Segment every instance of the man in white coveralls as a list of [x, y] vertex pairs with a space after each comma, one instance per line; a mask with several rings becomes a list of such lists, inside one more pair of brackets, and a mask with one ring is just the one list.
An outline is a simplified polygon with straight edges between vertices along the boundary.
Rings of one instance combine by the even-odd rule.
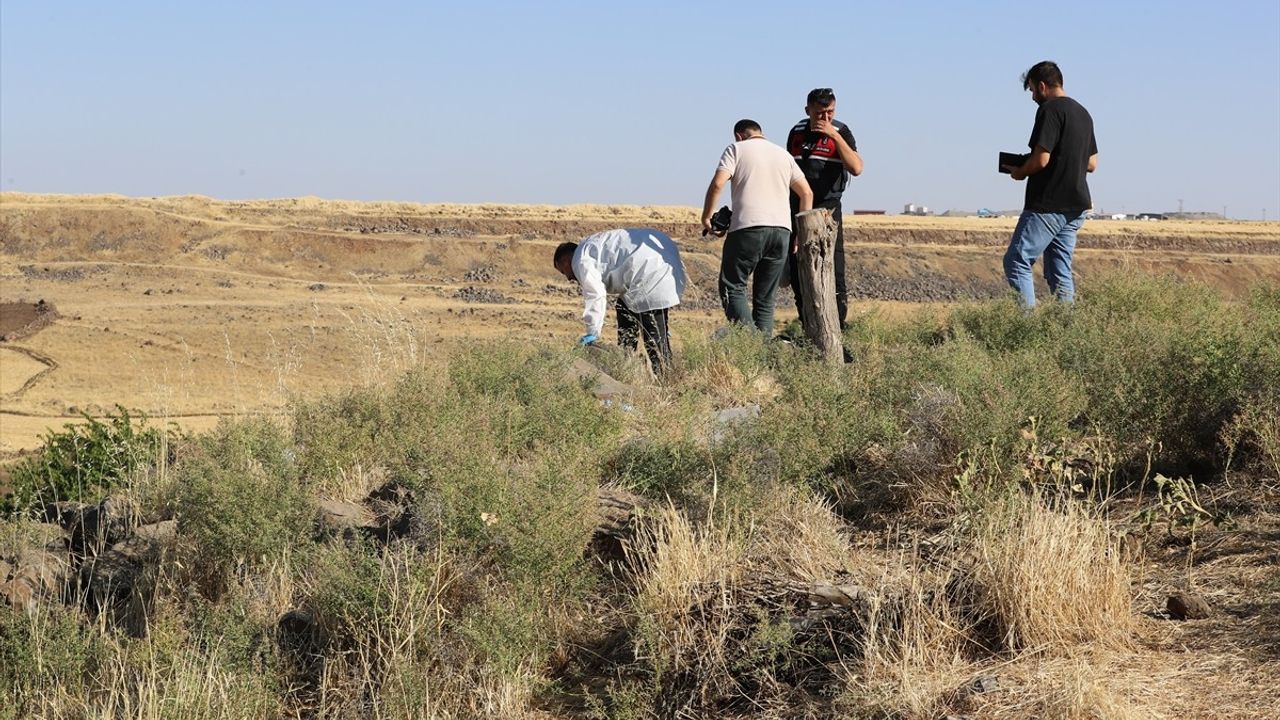
[[671, 352], [668, 325], [668, 310], [678, 304], [686, 284], [686, 276], [675, 242], [665, 234], [649, 228], [626, 228], [609, 230], [591, 235], [580, 243], [564, 242], [555, 249], [553, 267], [567, 278], [578, 282], [583, 293], [585, 334], [578, 340], [581, 345], [589, 345], [597, 341], [601, 333], [607, 308], [607, 294], [617, 294], [618, 345], [634, 351], [641, 335], [654, 372], [660, 375], [671, 366]]

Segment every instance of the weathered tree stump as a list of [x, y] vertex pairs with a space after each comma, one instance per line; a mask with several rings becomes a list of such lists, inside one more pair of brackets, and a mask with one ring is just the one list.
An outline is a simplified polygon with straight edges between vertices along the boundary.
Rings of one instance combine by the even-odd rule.
[[799, 294], [803, 303], [800, 314], [805, 335], [828, 363], [840, 363], [844, 359], [836, 298], [834, 266], [837, 226], [829, 209], [818, 208], [796, 214], [798, 248], [795, 260], [798, 268], [798, 279], [801, 285]]

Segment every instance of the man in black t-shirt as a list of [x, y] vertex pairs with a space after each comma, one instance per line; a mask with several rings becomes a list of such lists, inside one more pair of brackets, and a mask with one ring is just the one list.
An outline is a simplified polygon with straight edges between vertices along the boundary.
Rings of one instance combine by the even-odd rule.
[[1002, 166], [1016, 181], [1027, 180], [1024, 206], [1003, 261], [1007, 281], [1019, 294], [1025, 307], [1033, 307], [1036, 303], [1032, 267], [1037, 259], [1044, 257], [1043, 274], [1050, 289], [1061, 302], [1073, 302], [1072, 262], [1077, 232], [1092, 204], [1086, 178], [1097, 166], [1097, 147], [1092, 119], [1087, 110], [1064, 92], [1061, 71], [1054, 62], [1044, 61], [1035, 65], [1023, 75], [1024, 88], [1032, 93], [1032, 99], [1039, 105], [1029, 143], [1031, 152], [1021, 166]]
[[[785, 146], [801, 169], [813, 192], [813, 208], [829, 208], [837, 225], [834, 264], [836, 295], [839, 318], [842, 328], [846, 323], [848, 307], [841, 200], [849, 176], [861, 175], [863, 162], [857, 151], [855, 138], [846, 124], [835, 120], [836, 98], [831, 88], [818, 88], [808, 94], [805, 110], [808, 117], [792, 127]], [[790, 262], [790, 278], [798, 309], [803, 307], [796, 262]], [[799, 210], [799, 198], [793, 193], [790, 198], [793, 217]], [[794, 254], [796, 239], [793, 232], [791, 249]]]

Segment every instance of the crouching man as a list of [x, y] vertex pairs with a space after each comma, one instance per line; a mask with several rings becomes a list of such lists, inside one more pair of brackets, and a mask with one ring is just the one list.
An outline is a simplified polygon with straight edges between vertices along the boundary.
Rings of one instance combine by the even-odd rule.
[[556, 248], [553, 261], [555, 269], [580, 285], [584, 301], [583, 319], [586, 333], [578, 341], [583, 345], [594, 343], [601, 334], [607, 306], [607, 294], [617, 294], [618, 345], [634, 351], [641, 336], [654, 372], [660, 375], [671, 366], [671, 353], [668, 326], [668, 310], [679, 303], [686, 284], [686, 277], [675, 242], [667, 235], [647, 227], [607, 230], [590, 236], [580, 243], [564, 242]]

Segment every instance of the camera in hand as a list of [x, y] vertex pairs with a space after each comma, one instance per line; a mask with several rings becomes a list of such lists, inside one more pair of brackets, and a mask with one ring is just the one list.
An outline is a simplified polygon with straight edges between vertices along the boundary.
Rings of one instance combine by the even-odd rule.
[[[719, 210], [714, 213], [710, 219], [710, 223], [713, 231], [717, 234], [722, 234], [728, 230], [731, 222], [732, 212], [728, 206], [722, 206]], [[702, 234], [706, 236], [706, 230]]]
[[1005, 166], [1021, 167], [1026, 161], [1029, 155], [1013, 153], [1000, 152], [999, 157], [998, 170], [1000, 173], [1009, 174], [1009, 171], [1005, 169]]

